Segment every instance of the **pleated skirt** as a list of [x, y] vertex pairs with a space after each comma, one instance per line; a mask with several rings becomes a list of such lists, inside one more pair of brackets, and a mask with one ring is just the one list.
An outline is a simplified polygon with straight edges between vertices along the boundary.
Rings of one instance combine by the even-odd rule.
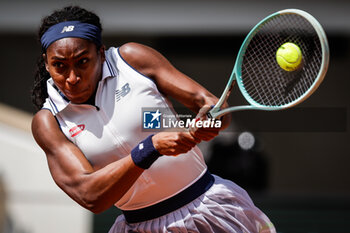
[[231, 181], [223, 179], [214, 175], [215, 181], [210, 189], [191, 202], [176, 210], [154, 219], [136, 223], [128, 223], [125, 219], [124, 215], [119, 215], [109, 233], [129, 233], [133, 232], [144, 233], [166, 233], [170, 232], [175, 233], [262, 233], [275, 233], [276, 231], [273, 225], [269, 219], [261, 210], [256, 207], [246, 191]]

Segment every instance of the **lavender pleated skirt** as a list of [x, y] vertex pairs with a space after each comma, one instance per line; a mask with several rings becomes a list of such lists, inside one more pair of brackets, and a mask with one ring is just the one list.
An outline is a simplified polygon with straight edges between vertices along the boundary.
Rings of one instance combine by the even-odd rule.
[[142, 233], [166, 233], [170, 232], [175, 233], [232, 233], [275, 233], [276, 231], [273, 225], [266, 215], [254, 205], [247, 192], [233, 182], [226, 180], [214, 175], [215, 181], [211, 188], [191, 202], [176, 210], [154, 219], [135, 223], [128, 223], [125, 219], [124, 215], [120, 215], [116, 220], [109, 233], [139, 232]]

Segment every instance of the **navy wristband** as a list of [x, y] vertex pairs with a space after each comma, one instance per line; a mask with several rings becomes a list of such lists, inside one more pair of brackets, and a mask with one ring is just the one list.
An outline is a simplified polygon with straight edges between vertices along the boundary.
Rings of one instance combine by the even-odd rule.
[[161, 155], [154, 147], [152, 140], [153, 135], [150, 135], [145, 139], [138, 144], [131, 152], [131, 156], [134, 163], [139, 167], [144, 169], [148, 169]]

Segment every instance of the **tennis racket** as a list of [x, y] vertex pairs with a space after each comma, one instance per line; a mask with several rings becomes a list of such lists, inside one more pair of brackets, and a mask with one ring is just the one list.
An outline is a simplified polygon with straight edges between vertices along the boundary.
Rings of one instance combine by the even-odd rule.
[[[305, 11], [294, 9], [286, 9], [270, 15], [258, 23], [249, 33], [245, 39], [238, 53], [233, 71], [223, 92], [218, 102], [208, 113], [209, 118], [218, 118], [225, 114], [236, 111], [245, 110], [281, 110], [295, 106], [308, 98], [318, 87], [323, 80], [327, 71], [329, 60], [329, 49], [326, 35], [322, 27], [314, 17]], [[276, 60], [276, 52], [280, 46], [287, 42], [292, 42], [300, 47], [302, 54], [303, 60], [300, 68], [294, 71], [286, 71], [279, 66]], [[221, 109], [222, 106], [228, 98], [236, 81], [240, 90], [249, 105], [237, 106]]]

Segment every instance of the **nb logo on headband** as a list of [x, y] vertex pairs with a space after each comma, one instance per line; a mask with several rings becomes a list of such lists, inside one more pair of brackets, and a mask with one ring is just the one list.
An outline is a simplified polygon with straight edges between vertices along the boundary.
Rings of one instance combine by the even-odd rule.
[[66, 26], [62, 29], [61, 33], [70, 32], [74, 30], [74, 25], [69, 25], [71, 26]]

